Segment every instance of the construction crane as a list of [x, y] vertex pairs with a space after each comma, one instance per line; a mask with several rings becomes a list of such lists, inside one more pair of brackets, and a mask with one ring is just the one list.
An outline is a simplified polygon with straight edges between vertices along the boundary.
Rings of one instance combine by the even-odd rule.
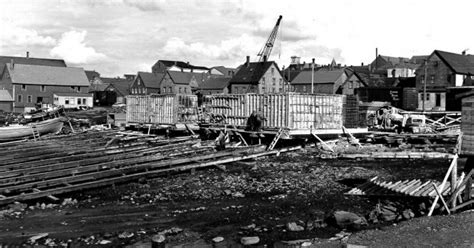
[[259, 62], [261, 62], [265, 60], [265, 58], [268, 59], [271, 53], [272, 49], [274, 45], [275, 40], [277, 36], [278, 30], [282, 17], [280, 14], [275, 26], [272, 31], [267, 41], [263, 47], [260, 51], [257, 56], [259, 56]]

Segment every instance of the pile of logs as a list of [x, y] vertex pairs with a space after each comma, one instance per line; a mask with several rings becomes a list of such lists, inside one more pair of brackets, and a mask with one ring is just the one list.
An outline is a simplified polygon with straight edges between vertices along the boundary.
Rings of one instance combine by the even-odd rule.
[[213, 146], [205, 146], [196, 136], [177, 137], [172, 139], [156, 136], [106, 130], [102, 131], [92, 131], [64, 136], [56, 136], [35, 142], [23, 142], [0, 144], [0, 196], [0, 205], [18, 201], [36, 199], [42, 197], [49, 197], [54, 199], [56, 195], [86, 189], [99, 187], [162, 175], [175, 171], [181, 171], [217, 165], [300, 149], [302, 147], [295, 147], [278, 150], [266, 151], [264, 147], [256, 146], [227, 149], [217, 152]]

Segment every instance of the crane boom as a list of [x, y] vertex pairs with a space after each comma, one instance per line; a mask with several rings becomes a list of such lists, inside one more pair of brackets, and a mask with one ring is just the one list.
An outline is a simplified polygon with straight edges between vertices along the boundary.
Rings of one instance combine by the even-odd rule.
[[274, 45], [275, 40], [277, 36], [278, 30], [282, 17], [280, 14], [275, 26], [272, 31], [267, 41], [263, 47], [260, 51], [257, 56], [259, 56], [259, 62], [260, 62], [264, 61], [265, 57], [268, 59], [271, 53], [272, 49]]

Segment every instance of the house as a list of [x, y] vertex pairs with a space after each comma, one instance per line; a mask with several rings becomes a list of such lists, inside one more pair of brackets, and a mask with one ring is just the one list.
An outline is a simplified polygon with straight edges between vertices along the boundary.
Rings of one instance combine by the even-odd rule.
[[234, 76], [234, 75], [237, 70], [237, 69], [225, 67], [223, 66], [215, 66], [217, 67], [212, 67], [210, 70], [210, 74], [219, 76], [226, 77], [230, 78]]
[[234, 75], [229, 82], [230, 93], [235, 93], [239, 94], [246, 93], [255, 93], [259, 94], [268, 93], [279, 93], [284, 91], [284, 78], [277, 64], [273, 61], [267, 61], [265, 57], [264, 62], [250, 62], [250, 57], [247, 55], [247, 60]]
[[126, 96], [130, 95], [130, 88], [134, 81], [129, 77], [130, 78], [114, 78], [102, 80], [108, 85], [104, 90], [104, 91], [109, 92], [114, 92], [115, 99], [112, 104], [115, 103], [126, 103]]
[[70, 108], [74, 108], [85, 107], [92, 108], [93, 106], [93, 94], [88, 93], [70, 92], [61, 92], [57, 93], [53, 93], [53, 105], [58, 106], [62, 106], [67, 109]]
[[60, 67], [67, 67], [67, 66], [64, 60], [58, 59], [35, 58], [33, 58], [29, 56], [29, 52], [26, 52], [26, 57], [10, 56], [0, 56], [0, 78], [2, 78], [2, 74], [4, 70], [4, 68], [7, 63], [14, 64], [39, 65], [47, 66]]
[[418, 94], [418, 110], [435, 110], [442, 111], [446, 110], [455, 111], [459, 111], [461, 104], [456, 102], [455, 95], [463, 91], [463, 86], [468, 85], [474, 74], [474, 55], [460, 54], [436, 50], [427, 58], [426, 63], [419, 67], [416, 72], [416, 86]]
[[166, 73], [158, 73], [142, 72], [138, 72], [134, 80], [130, 86], [130, 94], [138, 95], [143, 95], [155, 93], [158, 94], [160, 93], [160, 88], [161, 82], [163, 78]]
[[158, 60], [152, 67], [152, 73], [164, 73], [167, 71], [179, 71], [183, 72], [204, 73], [209, 73], [210, 69], [206, 67], [202, 66], [198, 66], [192, 65], [188, 62], [177, 61], [165, 60]]
[[[316, 71], [309, 70], [305, 70], [301, 72], [295, 77], [291, 83], [291, 87], [293, 92], [308, 93], [337, 94], [354, 95], [355, 89], [366, 86], [360, 77], [352, 70], [341, 68], [330, 70], [320, 69]], [[312, 89], [312, 84], [313, 86], [313, 92]]]
[[[0, 83], [0, 89], [6, 89], [14, 99], [13, 108], [13, 112], [27, 112], [35, 108], [39, 104], [44, 104], [49, 105], [54, 104], [56, 100], [52, 94], [62, 93], [61, 97], [67, 97], [69, 101], [68, 105], [75, 106], [88, 106], [92, 99], [92, 95], [88, 93], [89, 97], [84, 96], [89, 90], [89, 82], [83, 69], [70, 67], [59, 67], [39, 65], [13, 64], [7, 63], [4, 69]], [[80, 102], [77, 98], [81, 98]]]
[[193, 93], [199, 89], [201, 83], [208, 79], [209, 75], [208, 73], [196, 73], [176, 71], [167, 71], [163, 78], [161, 82], [160, 88], [161, 94], [189, 94]]
[[404, 63], [399, 63], [392, 66], [388, 66], [387, 69], [387, 77], [389, 78], [408, 77], [415, 77], [416, 68], [417, 69], [420, 65], [420, 64], [411, 63], [402, 62]]
[[229, 89], [228, 89], [230, 78], [226, 77], [209, 77], [209, 78], [203, 81], [199, 86], [199, 92], [204, 95], [221, 94], [227, 94], [229, 93]]
[[409, 58], [399, 57], [394, 57], [381, 55], [377, 55], [373, 62], [370, 65], [371, 70], [381, 70], [379, 69], [385, 70], [398, 64], [406, 63], [410, 63], [410, 59]]
[[7, 112], [12, 112], [13, 110], [13, 104], [14, 100], [8, 90], [0, 90], [0, 111]]

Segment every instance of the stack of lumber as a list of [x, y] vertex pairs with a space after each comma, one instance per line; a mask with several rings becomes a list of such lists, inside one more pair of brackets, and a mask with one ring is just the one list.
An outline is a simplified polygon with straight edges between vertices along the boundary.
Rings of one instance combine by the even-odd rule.
[[470, 156], [474, 156], [474, 95], [464, 98], [462, 101], [462, 116], [461, 125], [462, 139], [461, 154]]
[[56, 136], [36, 142], [20, 142], [4, 144], [0, 144], [0, 198], [0, 205], [18, 201], [35, 199], [46, 196], [52, 198], [60, 194], [81, 190], [100, 187], [167, 174], [171, 172], [187, 170], [212, 166], [290, 151], [302, 148], [295, 147], [279, 150], [265, 151], [263, 146], [229, 149], [218, 152], [211, 146], [202, 146], [200, 140], [193, 136], [171, 138], [167, 138], [136, 133], [119, 132], [110, 130], [104, 131], [93, 131], [64, 136]]

